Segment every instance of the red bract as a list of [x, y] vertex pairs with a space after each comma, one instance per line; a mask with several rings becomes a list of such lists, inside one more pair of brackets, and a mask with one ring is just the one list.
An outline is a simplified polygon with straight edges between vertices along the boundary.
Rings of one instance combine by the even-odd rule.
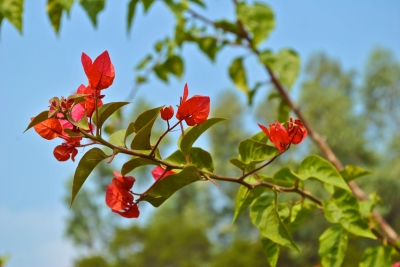
[[167, 107], [164, 107], [164, 108], [160, 110], [161, 118], [164, 120], [169, 120], [173, 117], [174, 111], [173, 107], [171, 106]]
[[188, 93], [188, 87], [185, 83], [183, 98], [181, 104], [178, 109], [176, 116], [177, 120], [185, 120], [188, 126], [192, 126], [203, 123], [207, 120], [210, 110], [210, 97], [205, 96], [196, 95], [189, 99], [187, 99]]
[[287, 130], [283, 125], [276, 121], [275, 124], [270, 124], [270, 130], [266, 127], [262, 125], [258, 124], [261, 129], [266, 133], [272, 143], [278, 148], [281, 153], [287, 149], [290, 144], [298, 144], [305, 139], [307, 135], [307, 131], [303, 125], [300, 120], [296, 119], [294, 123], [291, 117], [290, 119], [286, 124], [288, 128]]
[[[95, 101], [94, 96], [96, 96], [96, 90], [94, 90], [90, 87], [87, 87], [83, 85], [80, 85], [77, 91], [77, 94], [87, 94], [90, 96], [85, 97], [85, 101], [80, 103], [81, 106], [85, 109], [87, 113], [87, 117], [91, 117], [95, 109]], [[98, 104], [98, 107], [102, 106], [103, 104], [102, 100], [100, 99], [97, 100]], [[97, 96], [99, 96], [99, 94], [97, 91]]]
[[[47, 140], [51, 140], [57, 137], [62, 134], [63, 130], [63, 129], [60, 123], [57, 119], [51, 118], [49, 118], [44, 121], [34, 126], [35, 131], [42, 137]], [[33, 118], [30, 119], [33, 120]]]
[[54, 157], [59, 161], [66, 161], [70, 159], [71, 157], [72, 161], [75, 161], [75, 156], [77, 155], [78, 151], [75, 147], [69, 146], [65, 144], [60, 145], [56, 146], [53, 152]]
[[[154, 168], [151, 173], [155, 180], [159, 180], [162, 174], [164, 173], [165, 169], [164, 169], [161, 167], [158, 166]], [[169, 176], [169, 175], [176, 174], [176, 172], [172, 171], [167, 171], [161, 179], [161, 180]]]
[[288, 124], [288, 128], [289, 138], [293, 144], [298, 144], [303, 141], [306, 137], [308, 132], [307, 133], [307, 129], [303, 126], [302, 122], [298, 119], [296, 119], [293, 123], [293, 119], [291, 117], [290, 120], [286, 123]]
[[104, 51], [102, 54], [97, 57], [93, 63], [92, 62], [91, 58], [84, 53], [82, 53], [81, 59], [84, 70], [89, 81], [89, 86], [95, 90], [100, 90], [108, 88], [113, 82], [115, 76], [115, 72], [113, 64], [112, 64], [109, 56], [108, 51]]
[[129, 218], [136, 218], [139, 216], [139, 212], [137, 204], [133, 202], [134, 198], [130, 191], [135, 181], [135, 177], [129, 176], [125, 177], [118, 173], [114, 171], [115, 178], [112, 179], [112, 184], [108, 185], [106, 191], [106, 204], [111, 208], [113, 212], [117, 213], [124, 217]]

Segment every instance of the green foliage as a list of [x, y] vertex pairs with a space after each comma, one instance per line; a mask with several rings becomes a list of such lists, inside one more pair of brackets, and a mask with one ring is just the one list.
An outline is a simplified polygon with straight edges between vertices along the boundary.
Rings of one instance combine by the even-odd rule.
[[72, 0], [48, 0], [46, 8], [48, 15], [54, 30], [57, 34], [59, 31], [62, 14], [63, 12], [67, 12], [68, 15], [74, 1]]
[[196, 166], [198, 169], [207, 171], [212, 172], [214, 171], [214, 166], [212, 157], [210, 153], [198, 147], [192, 147], [190, 150], [190, 158], [194, 166]]
[[320, 243], [320, 247], [318, 251], [321, 258], [321, 263], [322, 267], [341, 267], [347, 247], [348, 240], [347, 231], [339, 225], [336, 225], [329, 228], [321, 235], [319, 239]]
[[72, 117], [72, 115], [68, 114], [67, 115], [68, 120], [75, 126], [82, 129], [82, 130], [87, 131], [90, 129], [88, 123], [86, 113], [86, 111], [84, 115], [79, 121], [76, 122]]
[[358, 178], [364, 176], [371, 174], [371, 172], [363, 169], [363, 168], [360, 167], [355, 165], [347, 165], [340, 173], [343, 178], [346, 182], [349, 182]]
[[231, 64], [229, 68], [229, 74], [232, 80], [238, 88], [247, 94], [250, 91], [247, 84], [247, 81], [245, 69], [243, 65], [243, 58], [241, 57], [237, 57]]
[[114, 145], [122, 147], [126, 147], [125, 143], [126, 129], [124, 129], [117, 131], [110, 135], [109, 142]]
[[197, 181], [201, 180], [200, 174], [198, 172], [197, 167], [189, 166], [184, 168], [181, 172], [177, 173], [178, 174], [171, 175], [156, 182], [146, 193], [140, 200], [146, 201], [153, 205], [154, 207], [158, 207], [178, 190], [185, 186]]
[[[158, 107], [144, 112], [138, 117], [134, 124], [134, 130], [136, 134], [132, 140], [131, 145], [131, 149], [138, 150], [151, 150], [152, 148], [150, 142], [151, 133], [155, 120], [159, 117], [159, 112], [162, 107]], [[128, 134], [128, 129], [127, 132]]]
[[263, 236], [261, 236], [261, 240], [263, 248], [264, 251], [268, 262], [271, 267], [273, 267], [277, 266], [280, 250], [280, 245]]
[[36, 125], [44, 121], [49, 118], [48, 117], [49, 111], [45, 110], [47, 111], [43, 111], [33, 118], [33, 119], [29, 124], [25, 130], [24, 132], [25, 132]]
[[357, 236], [361, 236], [373, 239], [376, 239], [375, 235], [370, 230], [366, 221], [362, 219], [359, 208], [359, 204], [356, 198], [350, 193], [344, 190], [338, 189], [332, 196], [330, 200], [323, 201], [324, 210], [326, 219], [332, 223], [339, 223], [343, 228]]
[[130, 28], [131, 28], [135, 12], [137, 3], [140, 1], [138, 0], [131, 0], [128, 5], [127, 25], [127, 29], [129, 33]]
[[211, 118], [199, 125], [196, 125], [190, 128], [186, 131], [184, 136], [180, 141], [179, 145], [180, 149], [185, 155], [189, 154], [192, 147], [196, 140], [206, 131], [212, 126], [219, 122], [220, 122], [226, 119], [220, 118]]
[[0, 26], [1, 26], [3, 19], [7, 19], [10, 23], [18, 29], [21, 34], [22, 30], [22, 20], [23, 8], [24, 0], [1, 0], [0, 3]]
[[314, 178], [322, 182], [327, 184], [336, 186], [345, 190], [350, 191], [348, 186], [342, 177], [332, 164], [326, 160], [316, 155], [310, 155], [303, 160], [300, 165], [298, 171], [298, 178], [305, 180], [310, 178]]
[[137, 157], [133, 157], [132, 159], [123, 164], [122, 168], [121, 169], [121, 174], [124, 175], [125, 175], [137, 168], [142, 166], [151, 165], [160, 165], [156, 162], [145, 158]]
[[262, 3], [256, 3], [252, 6], [248, 6], [246, 3], [242, 2], [237, 5], [236, 13], [238, 18], [244, 25], [252, 34], [253, 45], [256, 46], [266, 39], [275, 26], [274, 15], [272, 9], [268, 6]]
[[376, 266], [389, 267], [391, 266], [391, 256], [393, 252], [393, 248], [386, 246], [379, 246], [377, 247], [370, 247], [366, 249], [364, 253], [363, 258], [359, 266], [360, 267], [372, 267]]
[[[93, 123], [100, 128], [101, 128], [107, 119], [118, 110], [122, 107], [130, 103], [131, 102], [110, 102], [99, 107], [98, 110], [98, 115], [96, 111], [92, 114]], [[97, 117], [99, 121], [97, 123]]]
[[199, 47], [213, 62], [215, 60], [215, 56], [219, 49], [218, 46], [216, 38], [209, 36], [210, 37], [205, 37], [199, 38], [196, 40]]
[[81, 5], [84, 9], [95, 27], [97, 26], [97, 15], [104, 9], [105, 5], [105, 0], [79, 0]]
[[259, 197], [251, 204], [250, 215], [251, 220], [254, 225], [260, 230], [260, 234], [274, 242], [283, 246], [286, 246], [292, 249], [299, 251], [298, 247], [295, 244], [287, 228], [283, 222], [278, 212], [277, 205], [277, 198], [273, 195], [270, 194]]
[[74, 177], [72, 188], [71, 206], [76, 196], [83, 184], [86, 180], [87, 178], [96, 166], [103, 160], [108, 157], [101, 149], [97, 148], [93, 148], [88, 151], [85, 154], [81, 159], [77, 167], [75, 172]]

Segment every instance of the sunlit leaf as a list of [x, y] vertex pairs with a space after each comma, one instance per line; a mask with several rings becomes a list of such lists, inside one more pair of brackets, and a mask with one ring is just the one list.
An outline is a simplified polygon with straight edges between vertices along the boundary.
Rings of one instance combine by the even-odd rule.
[[210, 59], [214, 61], [215, 57], [215, 56], [218, 51], [217, 41], [215, 37], [203, 37], [196, 40], [199, 47]]
[[250, 217], [252, 222], [259, 230], [261, 235], [271, 240], [276, 243], [281, 245], [286, 246], [297, 251], [299, 251], [292, 238], [288, 230], [282, 221], [277, 210], [275, 197], [272, 193], [272, 195], [259, 196], [251, 205], [250, 213]]
[[[251, 190], [246, 187], [242, 185], [239, 188], [236, 198], [235, 205], [235, 209], [234, 216], [232, 222], [233, 224], [239, 216], [243, 214], [253, 201], [263, 193], [269, 189], [265, 187], [257, 187]], [[252, 180], [255, 181], [255, 179]]]
[[362, 219], [359, 208], [359, 204], [356, 198], [350, 193], [341, 189], [337, 189], [330, 200], [323, 201], [324, 213], [327, 220], [333, 223], [338, 223], [344, 228], [355, 235], [369, 238], [376, 239], [375, 235], [371, 231], [366, 221]]
[[186, 160], [185, 156], [180, 150], [176, 150], [176, 151], [166, 158], [165, 157], [164, 161], [175, 164], [184, 165], [186, 164]]
[[181, 78], [184, 70], [184, 66], [183, 61], [181, 57], [177, 55], [173, 55], [169, 57], [168, 58], [164, 63], [165, 68], [171, 73], [180, 78]]
[[350, 192], [350, 189], [340, 174], [332, 164], [319, 156], [315, 155], [310, 155], [303, 160], [300, 165], [298, 171], [298, 177], [303, 180], [306, 180], [310, 178], [314, 178], [321, 181], [321, 182], [329, 184], [346, 190]]
[[72, 189], [71, 206], [76, 196], [83, 184], [86, 180], [87, 178], [96, 166], [103, 160], [109, 157], [102, 150], [98, 148], [93, 148], [88, 151], [85, 154], [81, 159], [76, 169], [74, 176]]
[[127, 30], [129, 31], [132, 25], [133, 20], [136, 8], [136, 6], [139, 1], [140, 0], [130, 0], [129, 4], [128, 5], [127, 25]]
[[272, 267], [276, 267], [279, 256], [280, 250], [280, 245], [263, 236], [261, 236], [261, 239], [263, 250], [267, 258], [267, 260], [270, 266]]
[[340, 173], [346, 182], [348, 182], [357, 179], [357, 178], [371, 174], [371, 172], [364, 169], [358, 166], [354, 165], [347, 165]]
[[[136, 134], [132, 140], [131, 145], [131, 149], [138, 150], [151, 150], [152, 148], [150, 142], [151, 132], [155, 121], [159, 115], [159, 112], [162, 107], [159, 107], [154, 109], [148, 110], [141, 114], [136, 120], [134, 125]], [[145, 126], [143, 123], [145, 123], [147, 119], [150, 119]]]
[[198, 147], [192, 147], [190, 150], [190, 158], [194, 166], [195, 166], [199, 169], [211, 172], [215, 171], [214, 170], [214, 166], [212, 157], [210, 153]]
[[223, 118], [211, 118], [199, 125], [194, 126], [186, 131], [184, 136], [181, 140], [179, 146], [181, 151], [186, 155], [188, 155], [192, 146], [197, 139], [207, 130], [212, 126], [217, 123], [222, 121], [226, 119]]
[[317, 209], [317, 205], [315, 203], [311, 202], [303, 202], [297, 204], [292, 207], [291, 215], [291, 219], [290, 230], [292, 232], [299, 228], [304, 221], [309, 218], [310, 214], [316, 209]]
[[106, 104], [105, 104], [98, 108], [98, 111], [99, 123], [97, 123], [97, 116], [96, 111], [93, 113], [92, 118], [94, 124], [101, 128], [106, 120], [119, 109], [124, 106], [130, 103], [131, 102], [111, 102]]
[[86, 111], [82, 118], [78, 121], [74, 121], [73, 116], [72, 118], [71, 114], [67, 114], [67, 117], [70, 122], [77, 127], [82, 129], [86, 131], [90, 129], [88, 123], [86, 115]]
[[25, 130], [24, 132], [25, 132], [34, 126], [48, 119], [48, 117], [49, 111], [47, 110], [45, 111], [43, 111], [36, 116], [34, 118], [29, 124]]
[[3, 0], [1, 1], [0, 2], [0, 25], [1, 27], [2, 20], [5, 18], [13, 25], [18, 29], [21, 34], [22, 30], [22, 20], [23, 8], [24, 0]]
[[109, 142], [117, 146], [124, 147], [125, 147], [125, 139], [126, 129], [124, 129], [117, 131], [110, 135]]
[[80, 3], [81, 5], [84, 9], [95, 27], [97, 26], [97, 15], [104, 9], [105, 5], [105, 0], [80, 0]]
[[141, 200], [146, 201], [153, 205], [154, 207], [158, 207], [170, 197], [177, 191], [187, 185], [200, 180], [201, 178], [196, 167], [192, 166], [189, 166], [184, 168], [181, 172], [167, 177], [161, 180], [157, 181], [155, 185], [151, 187], [151, 188]]
[[234, 60], [229, 68], [229, 73], [230, 77], [236, 86], [241, 90], [246, 93], [250, 92], [249, 91], [249, 87], [248, 89], [246, 74], [245, 70], [243, 66], [243, 59], [244, 58], [240, 57]]
[[279, 154], [279, 152], [275, 147], [267, 145], [267, 144], [255, 141], [251, 139], [247, 139], [239, 143], [239, 150], [240, 160], [246, 163], [247, 164], [254, 164], [262, 162], [273, 157], [278, 154]]
[[272, 9], [264, 3], [256, 3], [252, 6], [248, 6], [245, 2], [241, 2], [237, 4], [237, 8], [236, 12], [239, 19], [245, 26], [253, 35], [253, 45], [256, 46], [267, 38], [270, 33], [275, 26], [274, 15]]
[[321, 259], [321, 263], [322, 267], [341, 267], [345, 254], [347, 248], [348, 240], [347, 232], [344, 228], [339, 225], [336, 225], [329, 228], [319, 237], [319, 241], [320, 245], [318, 252]]
[[390, 267], [391, 265], [391, 256], [393, 252], [393, 248], [388, 246], [378, 246], [376, 247], [370, 247], [366, 249], [363, 255], [363, 258], [359, 265], [359, 267]]
[[142, 166], [151, 165], [155, 165], [159, 166], [160, 165], [156, 162], [152, 160], [144, 158], [139, 157], [135, 157], [125, 163], [122, 167], [121, 170], [121, 174], [124, 175], [125, 175], [132, 171], [136, 168]]

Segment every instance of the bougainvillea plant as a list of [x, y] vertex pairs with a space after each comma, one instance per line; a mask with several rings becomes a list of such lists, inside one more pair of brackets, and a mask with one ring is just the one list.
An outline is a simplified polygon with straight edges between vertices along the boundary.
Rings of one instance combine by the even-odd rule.
[[[292, 146], [300, 144], [307, 136], [308, 132], [301, 120], [291, 118], [283, 124], [277, 121], [267, 127], [259, 124], [261, 131], [239, 143], [239, 156], [230, 160], [233, 165], [241, 170], [241, 176], [233, 177], [215, 173], [211, 154], [202, 148], [193, 146], [197, 139], [212, 126], [225, 120], [221, 118], [209, 118], [210, 108], [210, 100], [208, 96], [195, 95], [189, 98], [188, 84], [184, 85], [183, 96], [175, 103], [178, 107], [175, 115], [172, 105], [158, 107], [144, 111], [126, 128], [113, 133], [106, 140], [102, 132], [103, 125], [110, 116], [129, 102], [103, 103], [104, 96], [103, 91], [112, 85], [115, 75], [114, 67], [106, 50], [93, 61], [83, 52], [81, 59], [84, 71], [88, 79], [87, 85], [80, 85], [75, 93], [67, 97], [54, 97], [49, 100], [49, 108], [32, 119], [26, 130], [33, 127], [40, 136], [48, 140], [62, 138], [62, 143], [54, 148], [54, 157], [60, 161], [74, 160], [80, 147], [94, 146], [83, 155], [76, 168], [72, 189], [71, 205], [86, 179], [99, 163], [107, 159], [110, 163], [118, 153], [132, 156], [114, 175], [106, 189], [105, 202], [112, 212], [126, 218], [136, 218], [140, 216], [139, 207], [141, 202], [145, 201], [157, 208], [161, 205], [178, 190], [192, 183], [201, 181], [214, 183], [218, 181], [234, 183], [239, 185], [233, 222], [249, 208], [251, 221], [259, 231], [268, 262], [271, 266], [276, 266], [281, 246], [300, 251], [292, 237], [292, 232], [296, 231], [314, 210], [323, 211], [327, 220], [333, 225], [320, 236], [320, 252], [323, 267], [332, 259], [332, 253], [343, 255], [346, 248], [344, 244], [349, 235], [373, 239], [377, 238], [375, 225], [370, 218], [375, 203], [365, 206], [361, 212], [359, 203], [351, 192], [347, 182], [369, 173], [359, 167], [353, 165], [347, 166], [340, 172], [328, 161], [316, 155], [307, 156], [295, 171], [285, 166], [269, 177], [261, 172]], [[153, 165], [154, 182], [144, 193], [132, 192], [136, 178], [126, 175], [135, 169], [147, 165]], [[166, 158], [161, 158], [158, 146], [163, 138], [177, 127], [181, 128], [181, 136], [176, 151]], [[322, 200], [307, 191], [305, 181], [310, 179], [323, 184], [332, 197]], [[150, 140], [154, 123], [159, 117], [166, 122], [166, 130], [153, 145]], [[297, 196], [296, 202], [281, 202], [279, 195], [285, 192]], [[374, 249], [390, 254], [393, 248], [385, 244]], [[110, 148], [112, 153], [108, 154], [101, 149], [102, 146]], [[334, 262], [341, 263], [344, 257], [340, 256]], [[185, 131], [183, 121], [189, 126]]]

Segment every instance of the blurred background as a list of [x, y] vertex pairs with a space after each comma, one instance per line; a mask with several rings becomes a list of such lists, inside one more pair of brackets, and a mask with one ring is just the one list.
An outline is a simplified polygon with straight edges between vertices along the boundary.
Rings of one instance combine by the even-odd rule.
[[[106, 102], [130, 100], [132, 104], [110, 120], [107, 131], [119, 129], [133, 121], [140, 112], [153, 107], [178, 104], [185, 82], [189, 84], [189, 94], [210, 95], [212, 117], [230, 117], [223, 127], [212, 128], [208, 136], [199, 140], [199, 145], [207, 148], [213, 156], [217, 173], [235, 175], [236, 171], [228, 159], [237, 156], [237, 143], [258, 132], [256, 123], [269, 124], [277, 118], [277, 103], [270, 96], [274, 89], [269, 84], [256, 92], [253, 105], [248, 105], [247, 96], [235, 88], [228, 74], [228, 67], [235, 56], [246, 55], [245, 50], [227, 48], [218, 53], [214, 61], [203, 55], [194, 44], [183, 46], [180, 52], [185, 68], [181, 79], [169, 75], [168, 84], [152, 73], [144, 84], [135, 87], [135, 79], [142, 70], [135, 69], [139, 61], [152, 51], [155, 42], [173, 34], [175, 21], [173, 15], [159, 0], [145, 13], [140, 2], [137, 6], [131, 29], [127, 30], [127, 1], [107, 1], [104, 9], [96, 16], [96, 26], [80, 4], [75, 3], [68, 14], [63, 14], [58, 35], [53, 29], [46, 11], [46, 0], [28, 1], [24, 3], [22, 34], [7, 20], [2, 21], [0, 31], [0, 86], [1, 98], [0, 165], [3, 173], [0, 184], [0, 257], [6, 267], [39, 266], [43, 267], [64, 266], [94, 267], [121, 266], [267, 266], [257, 232], [245, 214], [231, 226], [237, 185], [221, 184], [220, 190], [210, 183], [191, 185], [177, 193], [158, 209], [144, 204], [140, 206], [141, 216], [137, 219], [125, 219], [111, 212], [104, 202], [105, 188], [112, 178], [112, 170], [119, 170], [124, 158], [117, 158], [111, 165], [103, 164], [89, 177], [70, 210], [69, 203], [72, 177], [78, 161], [85, 151], [81, 149], [76, 162], [58, 162], [51, 153], [59, 141], [48, 141], [39, 137], [33, 129], [23, 133], [31, 118], [47, 108], [49, 99], [54, 96], [67, 96], [87, 81], [79, 58], [83, 51], [93, 59], [107, 49], [117, 72], [114, 84], [104, 92]], [[399, 199], [400, 181], [400, 135], [398, 131], [400, 125], [400, 1], [281, 1], [264, 1], [275, 11], [276, 28], [262, 46], [277, 51], [282, 48], [293, 48], [301, 58], [301, 72], [290, 93], [315, 128], [322, 134], [344, 164], [357, 164], [374, 173], [358, 182], [371, 197], [382, 198], [378, 210], [396, 230], [400, 231]], [[294, 236], [303, 253], [299, 254], [283, 249], [277, 266], [312, 266], [318, 264], [318, 237], [329, 224], [316, 212]], [[233, 19], [235, 10], [230, 0], [205, 1], [206, 9], [194, 6], [198, 12], [211, 19]], [[295, 167], [309, 153], [320, 153], [309, 140], [295, 148], [265, 173], [271, 173], [284, 164]], [[357, 266], [366, 240], [350, 240], [343, 266]], [[246, 64], [250, 81], [268, 78], [257, 61], [249, 58]], [[143, 168], [133, 174], [137, 179], [138, 191], [144, 191], [152, 182], [149, 169]], [[161, 150], [164, 157], [173, 151], [179, 133], [173, 133], [163, 144]], [[157, 121], [154, 137], [165, 129], [163, 122]], [[7, 0], [0, 0], [0, 8]]]

